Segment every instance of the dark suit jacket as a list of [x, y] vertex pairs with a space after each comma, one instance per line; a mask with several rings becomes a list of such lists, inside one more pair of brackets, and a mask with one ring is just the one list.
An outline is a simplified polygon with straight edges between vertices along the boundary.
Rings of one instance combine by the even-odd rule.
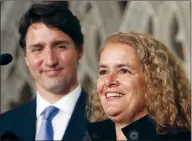
[[[30, 102], [23, 105], [18, 108], [12, 110], [0, 115], [0, 132], [9, 132], [13, 133], [23, 140], [35, 140], [36, 120], [36, 99], [35, 99], [31, 101]], [[84, 92], [82, 92], [75, 106], [72, 116], [70, 120], [67, 128], [62, 140], [81, 140], [83, 139], [86, 128], [88, 121], [86, 118], [85, 113], [86, 100], [87, 94]]]
[[[122, 127], [122, 131], [126, 137], [128, 141], [158, 141], [162, 140], [173, 141], [178, 140], [182, 141], [185, 140], [190, 140], [190, 136], [191, 136], [190, 132], [180, 132], [175, 134], [171, 133], [170, 133], [166, 135], [159, 135], [156, 131], [156, 127], [154, 123], [146, 116], [142, 118], [123, 128]], [[103, 121], [91, 123], [88, 123], [88, 131], [85, 137], [84, 136], [84, 140], [116, 140], [116, 138], [115, 125], [113, 121], [109, 120], [105, 120]]]

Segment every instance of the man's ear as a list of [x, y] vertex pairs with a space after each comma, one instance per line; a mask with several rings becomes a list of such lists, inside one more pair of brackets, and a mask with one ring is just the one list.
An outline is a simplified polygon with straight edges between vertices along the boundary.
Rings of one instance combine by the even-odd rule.
[[83, 54], [83, 49], [84, 51], [83, 45], [84, 44], [80, 45], [78, 50], [79, 52], [78, 59], [80, 60], [82, 58]]

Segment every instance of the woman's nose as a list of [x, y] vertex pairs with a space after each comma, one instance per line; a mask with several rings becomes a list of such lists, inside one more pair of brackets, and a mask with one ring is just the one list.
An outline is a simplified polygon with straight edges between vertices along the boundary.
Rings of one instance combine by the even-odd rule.
[[117, 86], [118, 84], [117, 76], [114, 74], [110, 74], [105, 78], [104, 82], [105, 86], [110, 87]]

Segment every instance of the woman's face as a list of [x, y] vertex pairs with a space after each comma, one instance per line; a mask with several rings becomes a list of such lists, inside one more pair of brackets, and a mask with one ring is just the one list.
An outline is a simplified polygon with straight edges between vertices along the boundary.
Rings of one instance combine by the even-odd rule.
[[146, 85], [144, 77], [142, 70], [140, 58], [137, 55], [133, 47], [129, 45], [121, 43], [108, 43], [104, 48], [101, 54], [100, 59], [98, 70], [97, 90], [103, 107], [105, 112], [110, 119], [116, 122], [121, 122], [123, 123], [132, 122], [147, 114], [145, 107], [145, 100], [144, 96], [146, 91]]

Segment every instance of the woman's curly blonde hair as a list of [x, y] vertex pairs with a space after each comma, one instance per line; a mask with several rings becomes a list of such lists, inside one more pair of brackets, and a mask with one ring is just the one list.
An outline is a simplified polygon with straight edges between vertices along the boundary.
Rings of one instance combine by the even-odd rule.
[[[165, 45], [152, 37], [148, 35], [140, 33], [131, 32], [129, 33], [120, 33], [114, 34], [108, 37], [105, 41], [105, 45], [109, 43], [122, 43], [130, 45], [135, 49], [137, 53], [140, 57], [142, 63], [142, 67], [146, 82], [147, 86], [147, 92], [145, 96], [146, 103], [146, 107], [149, 113], [150, 118], [156, 123], [157, 127], [157, 132], [161, 134], [165, 134], [170, 131], [186, 130], [190, 130], [191, 126], [191, 106], [190, 83], [185, 72], [181, 62], [178, 58], [171, 53]], [[87, 107], [87, 115], [91, 122], [98, 121], [107, 119], [101, 104], [95, 88], [94, 87], [89, 96]]]

